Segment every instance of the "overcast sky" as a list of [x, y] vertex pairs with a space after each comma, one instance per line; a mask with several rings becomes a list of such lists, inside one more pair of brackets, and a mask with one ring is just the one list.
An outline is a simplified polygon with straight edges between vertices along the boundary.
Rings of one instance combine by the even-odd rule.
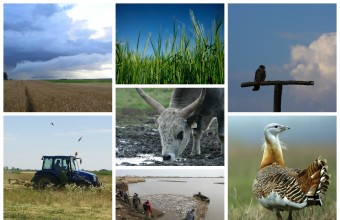
[[266, 80], [297, 80], [316, 81], [314, 86], [291, 85], [283, 86], [282, 111], [289, 112], [336, 112], [336, 4], [228, 4], [228, 11], [228, 90], [229, 94], [228, 107], [230, 112], [272, 112], [274, 86], [262, 86], [258, 92], [253, 92], [251, 87], [241, 88], [240, 83], [253, 81], [256, 69], [262, 64], [266, 66], [267, 76]]
[[[73, 155], [78, 151], [78, 156], [82, 158], [83, 162], [80, 166], [81, 169], [94, 170], [105, 169], [112, 170], [112, 117], [108, 116], [14, 116], [4, 116], [4, 166], [13, 167], [24, 169], [41, 169], [42, 164], [41, 157], [44, 155], [50, 156], [57, 155]], [[80, 137], [83, 137], [81, 141], [77, 142]], [[54, 123], [53, 127], [50, 123]]]
[[112, 26], [114, 17], [113, 14], [114, 4], [90, 4], [82, 3], [80, 4], [4, 4], [4, 69], [8, 74], [9, 78], [14, 79], [49, 79], [72, 78], [112, 78]]
[[135, 176], [169, 176], [188, 177], [218, 177], [223, 176], [224, 178], [224, 169], [202, 169], [204, 168], [196, 169], [171, 169], [163, 167], [162, 168], [162, 169], [125, 169], [119, 169], [117, 168], [116, 172], [116, 176], [128, 176], [126, 175]]

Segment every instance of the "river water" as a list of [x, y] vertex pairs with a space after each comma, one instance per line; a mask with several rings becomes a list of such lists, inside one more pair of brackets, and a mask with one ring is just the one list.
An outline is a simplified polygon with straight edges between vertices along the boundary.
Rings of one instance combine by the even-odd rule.
[[[131, 196], [136, 192], [142, 199], [142, 203], [147, 199], [151, 200], [153, 207], [165, 212], [166, 214], [161, 220], [176, 219], [171, 211], [164, 210], [164, 202], [168, 203], [171, 206], [176, 206], [171, 202], [177, 199], [178, 206], [184, 209], [185, 212], [191, 209], [193, 204], [192, 195], [200, 192], [210, 198], [210, 202], [208, 206], [208, 210], [206, 216], [207, 220], [224, 220], [224, 184], [215, 184], [218, 183], [224, 182], [224, 178], [147, 178], [145, 182], [133, 184], [129, 184], [129, 192]], [[183, 219], [186, 215], [182, 218], [177, 217], [177, 219]]]

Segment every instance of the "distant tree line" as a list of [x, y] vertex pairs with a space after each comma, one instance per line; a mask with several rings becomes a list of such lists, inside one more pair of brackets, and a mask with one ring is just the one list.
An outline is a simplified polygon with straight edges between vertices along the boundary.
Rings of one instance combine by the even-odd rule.
[[6, 72], [4, 72], [4, 80], [8, 80], [8, 76]]

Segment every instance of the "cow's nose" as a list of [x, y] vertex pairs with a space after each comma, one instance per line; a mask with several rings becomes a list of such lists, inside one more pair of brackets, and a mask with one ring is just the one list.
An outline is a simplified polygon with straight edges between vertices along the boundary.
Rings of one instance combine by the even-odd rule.
[[171, 160], [171, 155], [167, 154], [165, 155], [163, 155], [163, 160], [167, 160], [165, 161]]

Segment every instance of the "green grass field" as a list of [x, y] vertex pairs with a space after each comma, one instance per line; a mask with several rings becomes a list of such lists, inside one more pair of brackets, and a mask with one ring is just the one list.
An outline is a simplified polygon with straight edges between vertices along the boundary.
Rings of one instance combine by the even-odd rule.
[[[276, 220], [276, 217], [274, 213], [262, 207], [252, 194], [252, 184], [258, 170], [262, 157], [262, 153], [260, 146], [251, 146], [245, 147], [243, 143], [229, 142], [228, 155], [228, 219], [236, 219], [251, 220], [256, 219], [271, 220]], [[321, 207], [316, 207], [316, 206], [295, 212], [295, 217], [293, 216], [294, 219], [321, 219], [325, 220], [336, 219], [336, 151], [335, 147], [325, 146], [321, 147], [315, 147], [311, 145], [307, 147], [300, 146], [295, 148], [291, 147], [283, 152], [286, 165], [289, 167], [303, 169], [308, 167], [319, 155], [327, 159], [328, 163], [329, 171], [331, 174], [331, 184], [326, 196], [326, 203]], [[282, 212], [283, 217], [285, 220], [288, 216], [288, 212]]]
[[[213, 23], [212, 30], [207, 32], [201, 23], [195, 19], [194, 13], [191, 10], [189, 14], [191, 19], [193, 32], [193, 37], [188, 36], [188, 33], [184, 26], [178, 29], [178, 25], [174, 20], [173, 31], [170, 37], [167, 33], [164, 41], [160, 31], [156, 43], [150, 35], [144, 45], [141, 53], [140, 33], [136, 34], [138, 37], [137, 43], [132, 50], [128, 42], [116, 42], [116, 82], [119, 84], [224, 84], [224, 42], [221, 36], [223, 19]], [[148, 47], [152, 47], [153, 54], [150, 55], [146, 53]]]
[[[145, 122], [146, 118], [151, 116], [156, 116], [155, 110], [143, 100], [134, 88], [126, 88], [122, 89], [117, 87], [116, 92], [116, 121], [117, 125], [131, 125], [142, 124]], [[173, 89], [156, 88], [158, 89], [143, 89], [147, 94], [155, 99], [163, 105], [163, 106], [168, 107]]]
[[103, 188], [90, 188], [86, 190], [70, 185], [63, 189], [57, 189], [49, 188], [45, 190], [36, 190], [32, 187], [28, 187], [21, 185], [9, 184], [8, 179], [19, 179], [25, 181], [30, 181], [35, 173], [33, 172], [5, 172], [4, 175], [4, 219], [112, 219], [112, 175], [107, 175], [107, 172], [103, 173], [106, 175], [98, 175], [99, 181], [103, 183]]

